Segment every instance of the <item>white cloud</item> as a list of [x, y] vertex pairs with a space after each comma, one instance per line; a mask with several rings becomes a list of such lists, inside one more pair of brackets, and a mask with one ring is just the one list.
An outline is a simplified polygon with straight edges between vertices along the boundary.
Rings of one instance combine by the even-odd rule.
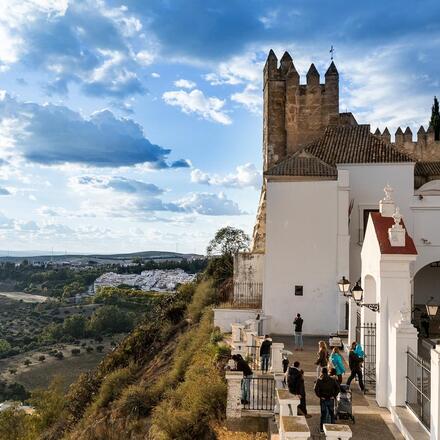
[[217, 67], [215, 71], [207, 74], [203, 77], [212, 85], [218, 85], [227, 84], [231, 85], [246, 84], [250, 83], [255, 84], [261, 83], [262, 71], [265, 60], [261, 57], [259, 52], [250, 51], [238, 56], [235, 56], [226, 61], [220, 63]]
[[248, 84], [242, 92], [237, 92], [231, 95], [231, 100], [240, 104], [253, 113], [261, 114], [263, 100], [261, 91], [256, 85], [252, 84]]
[[180, 200], [178, 203], [186, 212], [194, 212], [203, 215], [210, 215], [214, 216], [223, 215], [240, 215], [246, 213], [239, 208], [238, 204], [227, 198], [227, 196], [222, 192], [218, 194], [212, 193], [194, 193]]
[[207, 97], [200, 89], [195, 89], [190, 92], [182, 91], [169, 91], [164, 93], [162, 97], [165, 102], [169, 105], [179, 107], [185, 113], [189, 114], [194, 113], [207, 120], [225, 125], [229, 125], [233, 122], [223, 109], [226, 102], [216, 97]]
[[174, 85], [177, 87], [187, 89], [191, 89], [195, 88], [197, 84], [195, 82], [188, 80], [184, 79], [180, 79], [176, 81], [175, 80]]
[[156, 72], [152, 72], [151, 75], [153, 78], [160, 78], [160, 74]]
[[[156, 57], [155, 53], [149, 51], [143, 50], [139, 51], [136, 55], [136, 59], [140, 64], [145, 66], [153, 63]], [[151, 75], [154, 76], [154, 74]]]
[[225, 176], [211, 175], [198, 169], [191, 170], [191, 181], [194, 183], [219, 186], [232, 187], [237, 188], [252, 187], [259, 189], [261, 185], [262, 173], [256, 168], [254, 164], [249, 163], [242, 165], [237, 167], [235, 173], [232, 173]]

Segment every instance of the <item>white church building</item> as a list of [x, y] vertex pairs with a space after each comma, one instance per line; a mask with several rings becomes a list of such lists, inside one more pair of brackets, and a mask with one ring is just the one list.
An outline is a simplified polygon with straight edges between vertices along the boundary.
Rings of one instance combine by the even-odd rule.
[[[264, 176], [251, 250], [234, 256], [234, 287], [227, 302], [214, 310], [214, 322], [225, 332], [231, 331], [235, 351], [248, 355], [259, 334], [289, 335], [293, 333], [293, 320], [298, 312], [304, 317], [303, 334], [325, 336], [338, 333], [363, 344], [366, 356], [363, 365], [364, 378], [372, 385], [378, 405], [389, 409], [392, 419], [406, 439], [440, 439], [440, 319], [438, 311], [440, 303], [440, 142], [433, 128], [420, 127], [414, 142], [410, 128], [398, 129], [393, 143], [388, 129], [372, 132], [370, 125], [358, 123], [352, 113], [339, 113], [339, 75], [333, 61], [327, 71], [323, 85], [313, 63], [306, 76], [306, 84], [302, 84], [289, 54], [285, 53], [279, 62], [271, 50], [264, 68], [263, 166]], [[228, 381], [228, 414], [240, 414], [240, 400], [230, 398], [234, 387], [239, 390], [239, 382], [232, 374]], [[275, 375], [280, 369], [284, 343], [272, 343], [272, 368]], [[415, 419], [406, 417], [408, 413], [417, 415]], [[418, 433], [411, 435], [408, 425]]]
[[[427, 302], [440, 303], [440, 179], [440, 141], [433, 138], [432, 129], [427, 131], [427, 147], [409, 148], [408, 130], [405, 144], [392, 143], [387, 128], [381, 135], [378, 130], [373, 134], [369, 125], [359, 124], [351, 113], [339, 113], [339, 76], [333, 61], [325, 75], [325, 84], [320, 83], [319, 74], [313, 64], [307, 74], [307, 83], [302, 85], [289, 53], [285, 53], [280, 63], [271, 50], [264, 69], [263, 183], [251, 251], [236, 255], [234, 263], [234, 292], [229, 310], [216, 312], [216, 323], [226, 330], [231, 321], [242, 321], [258, 312], [264, 319], [264, 331], [273, 334], [293, 334], [293, 317], [300, 312], [304, 319], [303, 334], [325, 335], [347, 329], [354, 340], [358, 311], [364, 322], [375, 321], [376, 314], [365, 307], [360, 307], [339, 293], [338, 281], [344, 276], [354, 283], [360, 279], [362, 287], [366, 280], [361, 280], [361, 251], [370, 214], [379, 211], [379, 200], [392, 198], [404, 218], [406, 229], [414, 241], [418, 256], [411, 266], [411, 310], [420, 310]], [[413, 317], [416, 321], [420, 318], [416, 311]]]

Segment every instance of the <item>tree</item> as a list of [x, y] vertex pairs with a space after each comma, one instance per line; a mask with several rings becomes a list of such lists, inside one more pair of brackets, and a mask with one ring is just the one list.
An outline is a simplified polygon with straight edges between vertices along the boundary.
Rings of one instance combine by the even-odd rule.
[[130, 331], [133, 327], [134, 321], [133, 314], [122, 311], [118, 307], [111, 305], [107, 306], [104, 306], [98, 309], [92, 316], [90, 322], [90, 330], [96, 334], [108, 332], [111, 333], [117, 333]]
[[215, 236], [210, 242], [207, 249], [208, 256], [211, 256], [206, 271], [207, 274], [213, 278], [214, 286], [219, 288], [229, 282], [233, 274], [233, 255], [237, 253], [248, 249], [250, 240], [247, 234], [242, 230], [228, 226], [218, 230]]
[[433, 128], [434, 132], [435, 140], [440, 140], [440, 116], [439, 103], [437, 98], [435, 95], [434, 99], [434, 103], [432, 107], [432, 112], [431, 116], [430, 125]]
[[73, 337], [74, 338], [80, 338], [84, 337], [86, 328], [86, 319], [83, 315], [75, 314], [65, 319], [63, 326], [63, 330], [65, 334]]
[[9, 351], [10, 351], [11, 347], [10, 343], [6, 340], [4, 339], [0, 339], [0, 354], [5, 353]]
[[207, 254], [210, 256], [229, 256], [231, 257], [238, 252], [247, 250], [250, 242], [249, 237], [243, 230], [228, 226], [218, 230], [214, 237], [210, 242], [207, 248]]

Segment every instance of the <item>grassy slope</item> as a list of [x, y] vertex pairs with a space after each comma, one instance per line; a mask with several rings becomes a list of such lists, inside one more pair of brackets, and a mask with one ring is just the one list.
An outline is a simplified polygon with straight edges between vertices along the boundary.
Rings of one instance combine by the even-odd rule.
[[51, 440], [59, 439], [108, 440], [124, 438], [135, 440], [148, 438], [160, 440], [174, 439], [213, 438], [211, 422], [222, 417], [226, 399], [226, 387], [222, 374], [222, 364], [219, 360], [219, 345], [210, 341], [213, 328], [211, 311], [204, 308], [213, 302], [215, 294], [208, 281], [203, 281], [193, 292], [187, 287], [174, 299], [158, 308], [157, 319], [138, 326], [120, 345], [116, 351], [106, 357], [92, 374], [83, 375], [69, 390], [66, 409], [59, 419], [41, 438]]

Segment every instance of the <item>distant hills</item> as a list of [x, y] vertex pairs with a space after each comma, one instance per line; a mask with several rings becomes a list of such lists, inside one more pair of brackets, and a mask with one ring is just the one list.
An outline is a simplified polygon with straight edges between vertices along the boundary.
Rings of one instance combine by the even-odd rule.
[[41, 262], [53, 261], [54, 262], [64, 262], [77, 263], [81, 262], [94, 261], [98, 263], [125, 262], [129, 262], [136, 258], [140, 258], [146, 260], [178, 260], [185, 259], [189, 260], [193, 259], [204, 258], [202, 254], [188, 254], [166, 251], [145, 251], [129, 253], [105, 254], [67, 254], [59, 252], [48, 253], [47, 251], [40, 252], [38, 251], [8, 251], [0, 250], [0, 261], [7, 261], [16, 262], [26, 259], [32, 262], [36, 261]]

